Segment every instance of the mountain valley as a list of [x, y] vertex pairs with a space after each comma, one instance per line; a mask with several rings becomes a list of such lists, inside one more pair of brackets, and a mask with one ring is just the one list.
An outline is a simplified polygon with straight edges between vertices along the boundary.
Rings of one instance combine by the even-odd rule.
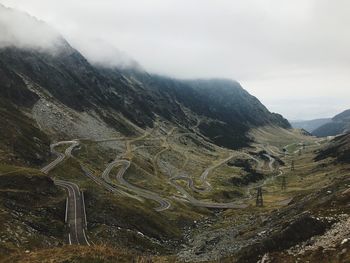
[[[119, 68], [93, 64], [60, 36], [54, 50], [8, 46], [0, 48], [0, 122], [2, 130], [0, 134], [0, 262], [280, 262], [350, 262], [350, 187], [349, 134], [316, 137], [300, 129], [294, 129], [282, 115], [270, 112], [258, 99], [250, 94], [236, 81], [225, 79], [178, 79], [149, 73], [141, 68]], [[344, 114], [332, 120], [347, 119]]]

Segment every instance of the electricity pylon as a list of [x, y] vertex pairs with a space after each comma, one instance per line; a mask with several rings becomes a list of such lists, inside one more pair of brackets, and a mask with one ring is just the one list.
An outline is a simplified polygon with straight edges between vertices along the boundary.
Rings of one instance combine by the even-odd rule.
[[262, 187], [258, 187], [257, 190], [256, 205], [258, 207], [262, 207], [263, 205], [263, 200], [262, 191]]
[[282, 176], [282, 182], [281, 187], [282, 191], [286, 190], [287, 186], [286, 181], [286, 177], [284, 176]]

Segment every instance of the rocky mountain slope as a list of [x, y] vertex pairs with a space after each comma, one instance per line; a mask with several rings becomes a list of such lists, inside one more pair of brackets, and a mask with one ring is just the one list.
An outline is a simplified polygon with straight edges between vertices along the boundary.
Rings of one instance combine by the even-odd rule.
[[[310, 136], [304, 132], [291, 129], [289, 123], [282, 116], [270, 112], [235, 81], [220, 79], [198, 80], [180, 80], [148, 73], [140, 69], [121, 69], [92, 64], [62, 38], [55, 38], [55, 44], [48, 49], [15, 45], [0, 48], [0, 123], [3, 128], [0, 138], [0, 222], [4, 227], [0, 232], [0, 261], [9, 262], [199, 262], [308, 262], [332, 262], [346, 262], [349, 258], [349, 192], [348, 135], [337, 137], [332, 142]], [[74, 224], [69, 224], [74, 205], [70, 205], [74, 195], [80, 208]], [[87, 242], [70, 244], [73, 229], [85, 236]], [[256, 197], [260, 187], [264, 205], [256, 205]], [[75, 190], [68, 195], [61, 183], [68, 182], [68, 188]]]
[[49, 139], [47, 135], [36, 126], [34, 120], [27, 114], [39, 98], [36, 94], [30, 91], [20, 77], [6, 66], [7, 65], [0, 62], [0, 120], [1, 127], [3, 127], [0, 136], [0, 148], [2, 152], [0, 159], [2, 162], [7, 160], [12, 164], [17, 164], [29, 162], [31, 164], [41, 164], [48, 156]]
[[332, 136], [333, 136], [344, 133], [350, 130], [350, 110], [345, 110], [345, 111], [333, 117], [330, 122], [323, 125], [313, 131], [312, 134], [319, 137]]
[[[183, 81], [158, 76], [150, 75], [145, 72], [139, 72], [132, 74], [115, 69], [111, 69], [92, 66], [81, 54], [72, 48], [66, 43], [65, 48], [58, 55], [54, 55], [33, 50], [26, 50], [15, 48], [4, 48], [0, 50], [1, 69], [3, 73], [3, 78], [10, 79], [15, 87], [11, 87], [11, 93], [6, 90], [1, 91], [9, 101], [13, 99], [13, 103], [24, 98], [28, 107], [38, 101], [38, 92], [29, 91], [30, 87], [38, 87], [41, 93], [47, 93], [54, 99], [71, 109], [80, 113], [85, 112], [94, 112], [104, 123], [126, 135], [130, 135], [134, 132], [127, 128], [123, 120], [117, 117], [118, 113], [140, 128], [151, 127], [157, 117], [188, 128], [195, 125], [200, 119], [199, 129], [202, 134], [217, 144], [231, 148], [245, 146], [249, 140], [245, 134], [250, 128], [267, 125], [274, 125], [289, 128], [289, 123], [279, 115], [270, 113], [258, 100], [243, 90], [237, 82], [227, 80]], [[17, 98], [15, 92], [22, 94]], [[26, 94], [30, 94], [27, 98]]]
[[52, 180], [35, 169], [7, 166], [0, 164], [0, 209], [1, 213], [0, 220], [2, 226], [0, 232], [0, 238], [1, 242], [0, 249], [0, 255], [6, 255], [15, 252], [19, 248], [34, 249], [38, 247], [47, 247], [60, 246], [65, 243], [64, 231], [65, 227], [62, 215], [64, 215], [64, 193], [59, 190], [54, 184]]
[[[196, 127], [199, 133], [207, 139], [219, 145], [231, 148], [246, 146], [251, 141], [247, 133], [249, 129], [261, 126], [277, 126], [290, 129], [290, 124], [280, 115], [271, 113], [254, 97], [247, 92], [236, 81], [215, 79], [203, 80], [180, 80], [149, 74], [140, 67], [119, 69], [101, 65], [93, 65], [86, 59], [55, 31], [44, 23], [24, 13], [0, 6], [4, 19], [0, 21], [0, 28], [4, 33], [0, 43], [0, 92], [6, 103], [18, 106], [20, 111], [30, 113], [45, 132], [57, 137], [92, 137], [73, 125], [77, 118], [82, 122], [88, 123], [96, 128], [101, 126], [99, 137], [105, 131], [109, 134], [113, 131], [126, 135], [137, 134], [138, 127], [142, 129], [153, 127], [156, 120], [160, 119], [188, 129]], [[26, 21], [26, 27], [31, 27], [35, 34], [42, 34], [47, 36], [46, 42], [16, 29], [6, 18], [14, 18]], [[74, 122], [70, 126], [65, 123]]]

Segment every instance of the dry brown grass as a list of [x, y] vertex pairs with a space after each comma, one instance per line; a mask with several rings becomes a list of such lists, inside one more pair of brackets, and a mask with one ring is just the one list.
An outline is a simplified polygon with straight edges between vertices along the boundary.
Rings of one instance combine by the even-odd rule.
[[85, 246], [65, 246], [61, 247], [49, 249], [44, 249], [28, 252], [19, 252], [0, 260], [1, 263], [58, 263], [79, 262], [100, 263], [98, 262], [128, 263], [132, 262], [137, 263], [173, 263], [178, 262], [173, 256], [166, 256], [158, 257], [143, 255], [137, 255], [136, 253], [122, 249], [118, 249], [105, 246], [93, 246], [89, 247]]

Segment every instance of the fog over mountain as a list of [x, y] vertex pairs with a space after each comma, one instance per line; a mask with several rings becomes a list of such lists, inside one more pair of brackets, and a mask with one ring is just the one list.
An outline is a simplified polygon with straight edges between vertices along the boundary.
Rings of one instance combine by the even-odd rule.
[[140, 262], [281, 262], [350, 262], [350, 109], [339, 113], [331, 119], [321, 118], [291, 124], [286, 118], [305, 119], [315, 116], [329, 116], [339, 109], [349, 108], [348, 29], [347, 2], [266, 0], [208, 1], [131, 0], [127, 2], [116, 0], [76, 0], [70, 1], [0, 0], [0, 177], [0, 262]]
[[19, 48], [36, 49], [40, 49], [54, 51], [58, 46], [60, 41], [60, 37], [59, 33], [45, 23], [34, 18], [28, 14], [15, 11], [0, 4], [0, 47], [5, 47], [14, 46]]
[[[347, 11], [350, 7], [349, 1], [309, 0], [286, 1], [272, 0], [262, 2], [257, 0], [219, 1], [200, 0], [186, 1], [159, 0], [145, 1], [78, 1], [0, 0], [0, 3], [25, 11], [47, 22], [54, 27], [76, 48], [93, 62], [122, 66], [134, 64], [134, 59], [148, 71], [183, 78], [223, 77], [239, 80], [248, 91], [260, 98], [272, 111], [280, 112], [290, 119], [310, 119], [331, 116], [347, 108], [350, 102], [348, 84], [350, 79], [348, 47], [350, 43], [349, 18]], [[20, 41], [22, 45], [28, 43], [28, 37], [44, 42], [51, 38], [50, 34], [44, 36], [36, 36], [35, 31], [30, 30], [28, 24], [25, 31], [31, 34]], [[17, 19], [11, 26], [18, 29], [17, 23], [26, 24]], [[1, 16], [2, 21], [9, 18]]]

